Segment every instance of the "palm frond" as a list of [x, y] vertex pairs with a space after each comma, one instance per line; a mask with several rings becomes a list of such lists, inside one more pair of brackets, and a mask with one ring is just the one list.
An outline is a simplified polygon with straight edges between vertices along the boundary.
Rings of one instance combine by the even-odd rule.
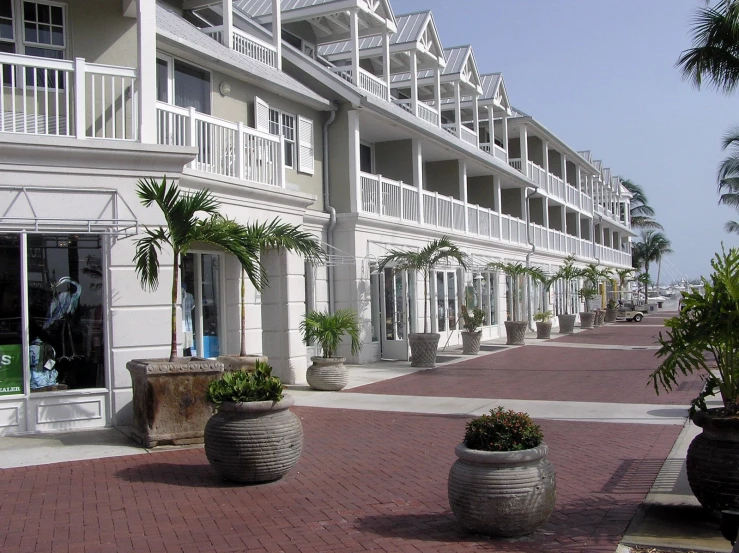
[[351, 341], [350, 352], [354, 355], [358, 354], [362, 346], [360, 335], [361, 330], [355, 311], [343, 309], [333, 313], [313, 311], [307, 313], [299, 325], [299, 329], [303, 336], [304, 342], [307, 346], [317, 341], [325, 357], [334, 357], [344, 335], [348, 336]]
[[293, 225], [281, 222], [277, 218], [268, 223], [253, 223], [246, 226], [247, 239], [258, 244], [263, 253], [270, 250], [282, 250], [297, 253], [309, 263], [315, 263], [325, 259], [325, 253], [315, 238], [310, 234]]
[[155, 290], [158, 288], [159, 280], [159, 262], [158, 257], [164, 244], [171, 245], [167, 231], [162, 228], [151, 229], [145, 228], [143, 232], [145, 236], [135, 241], [135, 247], [136, 249], [134, 257], [135, 269], [141, 285], [143, 289]]
[[725, 223], [724, 228], [727, 233], [734, 233], [739, 234], [739, 222], [735, 221], [727, 221], [729, 222]]
[[644, 216], [631, 216], [631, 224], [632, 228], [645, 229], [653, 229], [664, 230], [663, 226], [655, 220], [650, 217]]

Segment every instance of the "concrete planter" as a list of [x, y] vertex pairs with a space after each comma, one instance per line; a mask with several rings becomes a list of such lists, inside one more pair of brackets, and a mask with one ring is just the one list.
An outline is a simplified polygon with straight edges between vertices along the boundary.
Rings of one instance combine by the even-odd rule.
[[205, 453], [212, 467], [224, 479], [236, 482], [247, 483], [267, 482], [279, 479], [292, 469], [298, 461], [303, 447], [303, 430], [299, 418], [288, 409], [293, 405], [292, 397], [285, 395], [280, 402], [265, 401], [246, 403], [223, 402], [219, 407], [217, 412], [207, 423], [205, 430]]
[[436, 367], [436, 355], [440, 338], [440, 334], [436, 333], [408, 333], [411, 352], [411, 367], [432, 368]]
[[547, 446], [543, 443], [532, 449], [510, 452], [490, 452], [468, 449], [463, 442], [454, 449], [458, 459], [451, 468], [448, 481], [448, 493], [451, 509], [463, 528], [473, 532], [496, 537], [514, 537], [530, 534], [546, 522], [554, 507], [556, 495], [555, 470], [547, 458]]
[[607, 308], [605, 313], [604, 322], [607, 323], [611, 323], [616, 321], [616, 319], [618, 312], [617, 308], [613, 307], [615, 308]]
[[593, 328], [595, 317], [595, 312], [580, 312], [580, 327], [584, 329], [589, 329]]
[[735, 510], [739, 509], [739, 419], [716, 416], [714, 409], [707, 412], [698, 411], [692, 417], [693, 423], [702, 428], [702, 432], [694, 438], [689, 447], [686, 459], [687, 476], [692, 491], [702, 506], [718, 515], [724, 509]]
[[480, 352], [481, 336], [482, 332], [478, 331], [473, 333], [466, 331], [461, 332], [463, 347], [463, 351], [461, 352], [465, 355], [475, 355]]
[[603, 326], [605, 321], [605, 317], [606, 313], [605, 310], [599, 309], [595, 311], [594, 327], [598, 327]]
[[559, 334], [572, 334], [574, 331], [574, 324], [576, 319], [576, 315], [562, 314], [558, 315], [559, 325]]
[[537, 339], [550, 339], [551, 333], [552, 323], [548, 322], [536, 321], [537, 333]]
[[255, 370], [256, 362], [260, 361], [264, 363], [268, 363], [268, 357], [261, 355], [247, 355], [243, 357], [232, 355], [227, 356], [220, 356], [216, 359], [224, 365], [224, 370], [228, 372], [241, 371], [251, 371]]
[[525, 345], [525, 336], [528, 323], [525, 321], [505, 321], [506, 335], [507, 338], [506, 345]]
[[334, 357], [326, 358], [319, 356], [311, 357], [312, 364], [307, 370], [306, 376], [308, 384], [315, 390], [328, 391], [337, 391], [342, 389], [347, 385], [349, 375], [348, 370], [344, 364], [346, 357]]
[[125, 365], [131, 375], [133, 390], [133, 438], [146, 447], [152, 447], [160, 445], [180, 445], [202, 443], [205, 424], [212, 415], [212, 406], [207, 400], [207, 391], [211, 382], [220, 377], [224, 369], [223, 362], [193, 358], [180, 358], [174, 362], [163, 359], [147, 360], [132, 360]]

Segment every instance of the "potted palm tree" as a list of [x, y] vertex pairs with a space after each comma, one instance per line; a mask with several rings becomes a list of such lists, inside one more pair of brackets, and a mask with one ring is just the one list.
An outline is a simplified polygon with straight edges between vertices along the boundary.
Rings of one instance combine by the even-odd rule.
[[[662, 359], [661, 366], [649, 377], [658, 394], [661, 387], [669, 392], [676, 386], [679, 374], [700, 373], [705, 384], [700, 394], [692, 401], [690, 412], [692, 421], [704, 430], [693, 441], [688, 450], [686, 463], [689, 484], [694, 494], [703, 506], [717, 513], [726, 509], [739, 510], [739, 402], [739, 285], [739, 249], [733, 247], [727, 252], [723, 249], [712, 261], [713, 272], [708, 279], [703, 279], [703, 293], [696, 291], [683, 292], [682, 309], [677, 316], [666, 321], [667, 330], [665, 336], [660, 332], [658, 356]], [[723, 407], [708, 409], [705, 401], [718, 390]]]
[[467, 269], [466, 256], [446, 235], [441, 238], [433, 241], [419, 251], [409, 250], [392, 250], [380, 260], [379, 267], [381, 271], [390, 264], [396, 272], [403, 270], [420, 273], [423, 279], [423, 315], [424, 333], [408, 333], [411, 352], [411, 366], [416, 367], [432, 368], [436, 366], [436, 356], [440, 335], [429, 331], [428, 303], [430, 298], [428, 292], [430, 274], [435, 266], [444, 261], [456, 261], [462, 268]]
[[[619, 292], [621, 298], [623, 298], [624, 291], [628, 280], [634, 272], [634, 269], [615, 269], [615, 275], [612, 275], [612, 282], [616, 285], [617, 283]], [[607, 304], [605, 322], [615, 322], [618, 312], [618, 307], [615, 299], [611, 298]], [[617, 281], [614, 277], [618, 277]]]
[[475, 418], [467, 424], [464, 441], [455, 448], [457, 459], [450, 469], [448, 480], [448, 496], [451, 509], [463, 528], [473, 532], [495, 537], [515, 537], [530, 534], [546, 522], [555, 505], [556, 493], [555, 469], [547, 457], [548, 450], [540, 428], [528, 415], [497, 407], [488, 414]]
[[543, 281], [545, 280], [544, 273], [540, 268], [527, 266], [520, 262], [493, 262], [488, 265], [489, 269], [502, 271], [508, 278], [510, 283], [509, 292], [510, 303], [509, 307], [510, 319], [505, 321], [507, 345], [524, 345], [527, 323], [524, 306], [529, 299], [524, 285], [526, 278]]
[[[590, 285], [594, 288], [596, 293], [593, 299], [598, 296], [601, 282], [610, 279], [612, 275], [612, 270], [609, 268], [600, 268], [595, 264], [589, 264], [583, 271], [583, 276]], [[594, 326], [598, 327], [604, 323], [605, 315], [605, 311], [601, 309], [601, 304], [595, 306], [595, 313]], [[586, 310], [590, 312], [590, 306], [588, 302]]]
[[317, 342], [322, 352], [322, 356], [311, 357], [313, 364], [307, 371], [307, 381], [312, 389], [327, 391], [335, 391], [343, 389], [348, 382], [348, 371], [344, 364], [347, 358], [335, 355], [344, 336], [348, 336], [351, 341], [350, 350], [352, 355], [358, 354], [361, 349], [360, 328], [356, 313], [350, 310], [339, 310], [334, 313], [312, 311], [306, 314], [300, 325], [300, 330], [303, 335], [305, 344], [311, 345]]
[[536, 313], [533, 318], [536, 323], [537, 331], [537, 339], [550, 339], [551, 335], [551, 329], [552, 325], [551, 320], [552, 315], [553, 315], [551, 311], [546, 311], [542, 312]]
[[570, 309], [571, 287], [573, 282], [582, 277], [582, 270], [574, 265], [575, 259], [574, 254], [565, 258], [565, 263], [557, 272], [553, 278], [564, 282], [564, 312], [558, 315], [560, 333], [572, 334], [574, 331], [574, 326], [576, 315], [570, 313]]
[[590, 302], [596, 297], [597, 293], [596, 289], [588, 285], [580, 287], [579, 295], [584, 301], [586, 306], [586, 310], [579, 313], [580, 316], [581, 328], [593, 328], [595, 317], [596, 319], [596, 312], [590, 311], [589, 306]]
[[178, 300], [180, 259], [196, 244], [205, 243], [218, 248], [234, 256], [256, 289], [263, 289], [268, 283], [267, 274], [260, 260], [264, 243], [256, 238], [265, 238], [258, 230], [260, 225], [244, 226], [219, 214], [219, 202], [209, 190], [184, 192], [173, 182], [167, 182], [166, 176], [161, 182], [151, 179], [139, 180], [137, 193], [144, 207], [158, 206], [166, 222], [165, 226], [144, 228], [144, 237], [137, 239], [134, 260], [137, 274], [143, 289], [154, 290], [158, 289], [160, 267], [159, 254], [165, 248], [171, 249], [173, 272], [171, 290], [171, 334], [170, 355], [168, 359], [135, 359], [126, 364], [132, 378], [133, 394], [133, 420], [132, 435], [147, 447], [168, 443], [175, 444], [202, 443], [203, 429], [213, 411], [205, 399], [208, 386], [225, 369], [221, 361], [178, 356], [176, 311]]
[[463, 326], [464, 330], [461, 333], [462, 337], [463, 349], [462, 353], [465, 355], [476, 355], [480, 350], [482, 330], [480, 330], [485, 318], [485, 312], [478, 308], [473, 308], [471, 314], [466, 306], [462, 306], [462, 312]]

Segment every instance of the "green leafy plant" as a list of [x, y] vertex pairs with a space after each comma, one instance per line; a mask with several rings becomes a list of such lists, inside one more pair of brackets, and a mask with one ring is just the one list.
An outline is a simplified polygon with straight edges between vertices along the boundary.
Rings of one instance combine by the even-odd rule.
[[528, 414], [511, 410], [506, 410], [501, 406], [491, 410], [489, 414], [475, 418], [466, 425], [464, 444], [470, 449], [486, 451], [517, 451], [534, 448], [541, 444], [543, 438], [543, 434], [539, 426], [535, 424]]
[[587, 285], [580, 288], [579, 295], [586, 303], [586, 311], [590, 311], [590, 303], [598, 294], [597, 288]]
[[512, 321], [521, 321], [524, 317], [523, 308], [525, 297], [523, 293], [525, 278], [530, 278], [535, 281], [546, 282], [546, 276], [541, 268], [533, 266], [527, 266], [520, 262], [494, 262], [487, 265], [489, 269], [502, 272], [510, 279], [511, 317]]
[[606, 305], [607, 309], [615, 309], [616, 305], [616, 301], [613, 299], [609, 299], [609, 300]]
[[703, 278], [704, 294], [697, 291], [683, 292], [682, 304], [684, 308], [678, 315], [664, 322], [668, 329], [665, 336], [660, 332], [659, 342], [661, 346], [656, 355], [664, 359], [659, 368], [649, 377], [658, 395], [661, 387], [669, 393], [677, 383], [678, 373], [685, 375], [698, 371], [705, 382], [703, 390], [691, 404], [691, 414], [697, 409], [707, 411], [705, 399], [718, 390], [723, 402], [724, 414], [732, 416], [738, 414], [739, 390], [739, 249], [731, 248], [728, 253], [722, 248], [722, 252], [717, 254], [711, 263], [713, 272], [708, 279]]
[[553, 314], [551, 311], [547, 311], [541, 312], [541, 311], [536, 313], [533, 317], [534, 321], [541, 322], [548, 322], [552, 318]]
[[565, 314], [569, 314], [570, 305], [571, 283], [575, 280], [581, 278], [583, 275], [583, 270], [574, 265], [575, 261], [574, 255], [571, 255], [565, 258], [565, 263], [556, 273], [553, 278], [556, 280], [563, 280], [565, 285], [564, 310]]
[[245, 371], [225, 372], [223, 377], [212, 382], [209, 387], [207, 395], [208, 401], [218, 405], [225, 401], [235, 402], [280, 401], [283, 397], [283, 386], [279, 378], [271, 376], [272, 367], [266, 363], [258, 360], [253, 371]]
[[305, 315], [304, 320], [300, 323], [299, 328], [304, 338], [304, 342], [307, 346], [317, 341], [322, 351], [324, 358], [334, 357], [344, 335], [348, 335], [351, 340], [351, 352], [354, 356], [361, 350], [362, 344], [360, 337], [360, 326], [355, 312], [350, 310], [339, 310], [334, 313], [311, 311]]
[[463, 320], [463, 326], [466, 331], [472, 333], [478, 332], [484, 322], [485, 316], [485, 312], [478, 308], [473, 308], [471, 314], [465, 305], [463, 306], [461, 315]]

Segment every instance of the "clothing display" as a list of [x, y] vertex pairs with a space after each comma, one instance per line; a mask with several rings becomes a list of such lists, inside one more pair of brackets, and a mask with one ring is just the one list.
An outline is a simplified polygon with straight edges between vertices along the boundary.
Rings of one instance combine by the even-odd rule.
[[56, 354], [53, 347], [37, 338], [31, 344], [29, 348], [29, 360], [31, 375], [30, 385], [32, 390], [56, 385], [59, 377], [58, 372], [55, 368], [56, 360], [55, 361]]

